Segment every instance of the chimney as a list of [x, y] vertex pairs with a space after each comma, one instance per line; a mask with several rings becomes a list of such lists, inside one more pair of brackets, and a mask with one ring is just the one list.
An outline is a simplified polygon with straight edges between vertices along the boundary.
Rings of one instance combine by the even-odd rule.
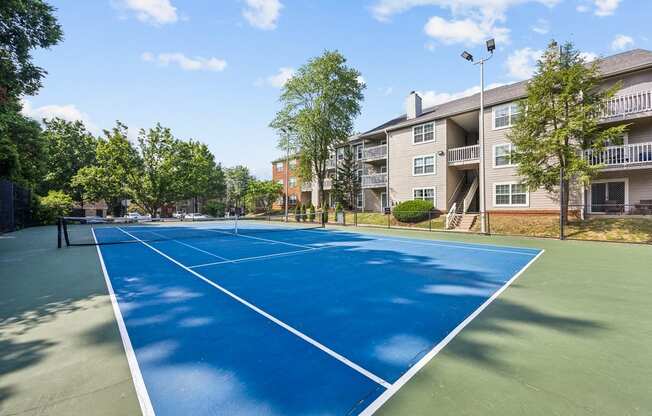
[[407, 119], [414, 119], [422, 114], [422, 100], [420, 96], [413, 90], [409, 95], [407, 99], [406, 109]]

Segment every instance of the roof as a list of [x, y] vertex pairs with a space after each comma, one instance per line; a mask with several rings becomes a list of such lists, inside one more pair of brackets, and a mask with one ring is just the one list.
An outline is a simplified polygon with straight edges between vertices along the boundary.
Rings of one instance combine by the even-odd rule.
[[[285, 154], [284, 156], [279, 157], [271, 161], [272, 164], [279, 162], [285, 162], [286, 158]], [[295, 159], [299, 158], [299, 154], [298, 153], [294, 153], [294, 154], [289, 155], [288, 159]]]
[[[359, 136], [366, 137], [390, 130], [438, 119], [479, 109], [480, 93], [461, 98], [423, 109], [422, 114], [418, 117], [408, 120], [405, 114], [390, 120], [363, 133]], [[641, 49], [632, 50], [602, 58], [597, 61], [598, 69], [602, 77], [606, 78], [646, 68], [652, 67], [652, 51]], [[527, 80], [525, 80], [484, 91], [485, 105], [489, 106], [521, 98], [526, 95]]]

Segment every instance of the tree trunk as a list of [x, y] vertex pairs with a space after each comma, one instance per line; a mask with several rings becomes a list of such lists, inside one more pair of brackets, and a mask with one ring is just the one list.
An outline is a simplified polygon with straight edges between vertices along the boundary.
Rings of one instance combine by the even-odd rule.
[[568, 222], [569, 200], [570, 192], [569, 185], [569, 181], [564, 179], [562, 182], [563, 186], [563, 191], [561, 194], [563, 197], [562, 209], [561, 214], [562, 223], [566, 226]]

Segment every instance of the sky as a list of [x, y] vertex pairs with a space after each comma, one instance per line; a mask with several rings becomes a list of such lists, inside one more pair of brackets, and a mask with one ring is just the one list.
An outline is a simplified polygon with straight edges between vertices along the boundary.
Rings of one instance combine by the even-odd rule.
[[268, 125], [280, 108], [279, 97], [284, 82], [304, 63], [327, 50], [338, 50], [347, 58], [347, 64], [361, 72], [365, 88], [361, 114], [355, 120], [355, 130], [360, 133], [404, 113], [405, 97], [413, 90], [421, 93], [425, 107], [479, 91], [479, 70], [459, 56], [464, 49], [479, 57], [485, 53], [484, 40], [493, 37], [498, 45], [493, 58], [486, 66], [485, 82], [488, 88], [525, 79], [532, 75], [537, 58], [550, 40], [572, 41], [588, 60], [636, 48], [652, 49], [649, 18], [652, 14], [652, 0], [194, 0], [46, 0], [56, 8], [55, 13], [64, 30], [64, 40], [53, 48], [34, 52], [35, 62], [49, 72], [37, 96], [24, 97], [24, 113], [37, 119], [57, 117], [82, 120], [93, 133], [99, 134], [119, 120], [129, 126], [131, 138], [135, 138], [139, 129], [152, 127], [158, 122], [171, 129], [175, 137], [206, 142], [222, 166], [246, 165], [258, 178], [271, 178], [271, 160], [283, 154], [277, 147], [277, 135]]

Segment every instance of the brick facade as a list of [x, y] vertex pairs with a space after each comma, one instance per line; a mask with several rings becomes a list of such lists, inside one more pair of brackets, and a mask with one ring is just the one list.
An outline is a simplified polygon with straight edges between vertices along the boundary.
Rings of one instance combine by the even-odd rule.
[[[272, 180], [283, 185], [283, 194], [279, 200], [273, 204], [272, 208], [276, 210], [284, 208], [285, 194], [287, 188], [288, 195], [289, 207], [294, 207], [297, 202], [301, 200], [301, 181], [298, 174], [299, 167], [298, 166], [299, 162], [295, 155], [289, 159], [289, 167], [288, 167], [284, 158], [276, 160], [272, 162]], [[286, 169], [288, 182], [286, 185]]]

